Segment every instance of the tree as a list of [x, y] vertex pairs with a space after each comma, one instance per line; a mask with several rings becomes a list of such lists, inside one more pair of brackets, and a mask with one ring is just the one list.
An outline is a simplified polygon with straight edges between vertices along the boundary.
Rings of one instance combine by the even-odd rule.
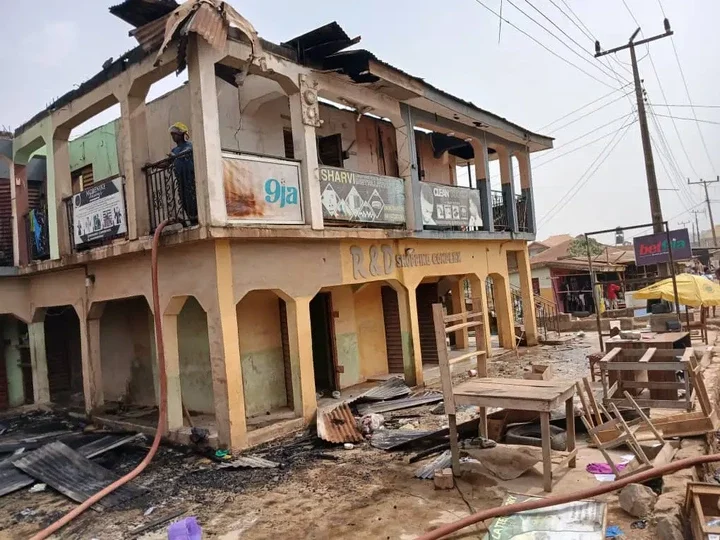
[[584, 237], [582, 238], [576, 238], [571, 241], [568, 250], [568, 254], [572, 257], [587, 257], [588, 244], [589, 244], [591, 257], [595, 257], [600, 255], [605, 252], [605, 247], [596, 240], [590, 238], [586, 241]]

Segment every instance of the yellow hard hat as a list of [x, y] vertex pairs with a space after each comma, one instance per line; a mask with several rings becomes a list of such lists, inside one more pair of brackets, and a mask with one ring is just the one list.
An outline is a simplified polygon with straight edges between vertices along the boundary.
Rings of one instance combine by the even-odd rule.
[[170, 132], [173, 133], [183, 133], [187, 134], [189, 130], [188, 129], [188, 128], [184, 123], [180, 122], [175, 122], [170, 128]]

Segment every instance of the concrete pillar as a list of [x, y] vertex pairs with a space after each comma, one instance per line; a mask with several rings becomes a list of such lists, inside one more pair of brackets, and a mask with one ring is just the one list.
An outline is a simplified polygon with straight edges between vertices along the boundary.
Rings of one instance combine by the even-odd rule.
[[[486, 351], [486, 358], [489, 358], [492, 354], [490, 323], [488, 303], [487, 299], [486, 282], [475, 275], [471, 275], [468, 279], [470, 283], [471, 296], [474, 304], [479, 301], [479, 307], [483, 314], [482, 320], [483, 324], [481, 331], [475, 330], [476, 343], [477, 349]], [[475, 311], [475, 306], [472, 310]]]
[[530, 154], [527, 150], [517, 155], [519, 170], [522, 194], [525, 200], [526, 208], [526, 220], [528, 232], [535, 234], [537, 232], [536, 225], [536, 218], [534, 208], [534, 201], [530, 158]]
[[502, 187], [503, 197], [507, 218], [508, 227], [510, 231], [517, 232], [518, 228], [513, 176], [512, 155], [505, 147], [499, 146], [497, 151], [499, 162]]
[[2, 336], [4, 352], [5, 367], [7, 380], [8, 403], [10, 407], [17, 407], [23, 405], [25, 401], [23, 370], [20, 364], [21, 360], [20, 349], [21, 337], [19, 331], [19, 324], [17, 319], [9, 315], [0, 318], [1, 336]]
[[287, 326], [288, 331], [293, 397], [294, 401], [293, 406], [296, 415], [301, 416], [307, 422], [311, 421], [316, 411], [317, 407], [314, 372], [310, 314], [309, 307], [312, 297], [299, 297], [286, 300]]
[[245, 448], [247, 444], [246, 416], [236, 308], [233, 290], [233, 272], [229, 240], [225, 239], [215, 241], [217, 305], [208, 310], [207, 317], [209, 344], [216, 418], [220, 445], [234, 450]]
[[52, 260], [71, 253], [71, 245], [69, 233], [66, 206], [64, 199], [72, 195], [72, 188], [68, 144], [69, 130], [57, 129], [54, 134], [51, 142], [46, 145], [47, 154], [48, 206], [48, 213], [47, 217], [50, 254]]
[[415, 134], [413, 127], [412, 109], [406, 103], [400, 103], [400, 122], [394, 122], [396, 130], [396, 139], [399, 176], [404, 179], [405, 199], [406, 229], [416, 231], [423, 230], [420, 183]]
[[507, 278], [499, 274], [493, 274], [491, 277], [493, 281], [494, 300], [500, 346], [505, 349], [515, 349], [516, 345], [514, 327], [514, 320], [511, 293]]
[[424, 382], [424, 378], [421, 349], [420, 344], [420, 337], [415, 286], [408, 286], [407, 291], [404, 295], [399, 295], [399, 301], [401, 324], [404, 319], [408, 321], [410, 328], [410, 332], [412, 347], [412, 365], [405, 365], [405, 377], [407, 385], [422, 385]]
[[193, 144], [198, 220], [201, 225], [224, 226], [227, 220], [224, 192], [219, 115], [215, 74], [215, 64], [218, 59], [218, 53], [203, 39], [196, 34], [190, 34], [187, 49], [191, 121], [190, 134]]
[[528, 346], [538, 345], [537, 322], [535, 310], [534, 294], [532, 286], [532, 276], [527, 246], [522, 250], [516, 252], [520, 285], [523, 305], [523, 320], [526, 340]]
[[317, 152], [316, 129], [319, 125], [319, 109], [317, 105], [317, 86], [315, 81], [301, 74], [299, 81], [300, 91], [289, 96], [289, 101], [293, 142], [295, 157], [301, 160], [301, 173], [303, 208], [305, 222], [311, 225], [312, 229], [319, 230], [324, 228], [322, 210], [321, 193], [318, 172], [318, 157]]
[[45, 404], [50, 403], [50, 394], [48, 377], [47, 360], [45, 341], [45, 330], [44, 326], [45, 310], [40, 308], [36, 313], [32, 322], [28, 324], [28, 331], [32, 373], [33, 385], [33, 402], [36, 404]]
[[481, 207], [480, 208], [483, 225], [483, 230], [490, 232], [494, 232], [494, 220], [492, 204], [492, 197], [490, 181], [488, 149], [486, 143], [473, 138], [471, 142], [474, 153], [474, 165], [476, 181], [476, 185], [479, 193]]
[[[453, 315], [467, 312], [466, 311], [464, 285], [464, 279], [460, 279], [451, 285], [452, 313]], [[468, 349], [468, 328], [464, 328], [454, 332], [455, 340], [455, 345], [457, 349]], [[454, 324], [460, 324], [463, 321], [459, 321]]]
[[182, 403], [178, 332], [178, 317], [188, 297], [173, 297], [164, 313], [162, 323], [164, 342], [166, 379], [167, 385], [167, 425], [168, 431], [180, 430], [184, 425]]
[[101, 356], [101, 319], [105, 305], [104, 301], [93, 304], [87, 314], [82, 304], [75, 306], [80, 323], [82, 368], [83, 376], [83, 387], [86, 413], [91, 413], [104, 405], [104, 395]]
[[145, 99], [148, 89], [145, 85], [141, 87], [131, 87], [127, 95], [120, 100], [121, 110], [120, 129], [123, 135], [120, 139], [122, 143], [121, 154], [125, 179], [125, 194], [126, 200], [128, 233], [130, 240], [150, 234], [150, 227], [146, 180], [142, 168], [149, 160], [149, 150]]
[[15, 265], [25, 265], [29, 262], [31, 254], [28, 251], [28, 240], [27, 231], [25, 223], [25, 216], [29, 210], [27, 175], [26, 165], [20, 164], [14, 164], [10, 167], [11, 179], [11, 204], [13, 220], [13, 252]]

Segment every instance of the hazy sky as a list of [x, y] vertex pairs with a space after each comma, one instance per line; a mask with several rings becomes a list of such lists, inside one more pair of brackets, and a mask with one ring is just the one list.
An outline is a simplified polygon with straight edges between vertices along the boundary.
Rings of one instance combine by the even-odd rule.
[[[621, 0], [503, 0], [503, 16], [563, 57], [604, 82], [604, 85], [559, 59], [505, 22], [498, 44], [498, 19], [475, 0], [450, 0], [446, 2], [421, 2], [406, 0], [240, 2], [231, 2], [265, 38], [278, 43], [335, 19], [351, 36], [362, 35], [361, 46], [374, 52], [378, 57], [443, 89], [528, 128], [555, 137], [556, 150], [533, 155], [533, 176], [540, 237], [566, 232], [575, 234], [590, 230], [648, 222], [650, 217], [639, 129], [635, 121], [615, 138], [611, 134], [623, 126], [623, 117], [633, 112], [635, 98], [629, 86], [546, 128], [548, 124], [622, 86], [610, 70], [592, 57], [593, 44], [553, 3], [569, 14], [565, 1], [606, 49], [625, 43], [637, 26]], [[14, 129], [59, 96], [99, 71], [103, 62], [137, 45], [127, 34], [131, 26], [109, 14], [107, 8], [120, 0], [36, 0], [35, 2], [5, 2], [0, 38], [4, 84], [0, 88], [0, 125]], [[715, 28], [720, 17], [720, 2], [709, 0], [661, 0], [675, 32], [674, 41], [694, 104], [720, 106], [720, 35]], [[690, 178], [715, 178], [720, 171], [720, 125], [700, 124], [708, 151], [704, 150], [696, 122], [675, 120], [680, 140], [669, 117], [650, 119], [651, 133], [657, 144], [655, 159], [660, 188], [671, 189]], [[689, 104], [669, 37], [650, 44], [651, 57], [646, 56], [648, 46], [639, 47], [640, 71], [651, 103]], [[690, 191], [661, 191], [663, 215], [675, 226], [692, 218], [686, 208], [703, 209], [700, 186]], [[625, 0], [643, 29], [644, 37], [663, 32], [663, 16], [658, 0]], [[610, 143], [620, 142], [572, 198], [563, 197], [592, 165], [602, 162], [601, 151]], [[656, 114], [692, 118], [690, 107], [653, 107]], [[696, 108], [697, 118], [720, 122], [720, 108]], [[174, 75], [153, 87], [151, 95], [158, 95], [178, 84]], [[577, 55], [519, 12], [520, 8], [577, 51]], [[632, 80], [629, 72], [614, 60], [610, 64], [621, 78]], [[542, 12], [585, 49], [577, 47], [534, 8]], [[650, 62], [652, 57], [667, 99], [663, 97]], [[480, 0], [498, 12], [501, 0]], [[628, 50], [615, 56], [629, 68]], [[582, 146], [587, 146], [543, 165], [545, 161]], [[584, 113], [609, 103], [600, 110], [572, 123]], [[120, 112], [114, 108], [101, 118], [108, 120]], [[713, 186], [710, 197], [720, 198], [720, 190]], [[708, 228], [706, 215], [700, 217], [702, 228]]]

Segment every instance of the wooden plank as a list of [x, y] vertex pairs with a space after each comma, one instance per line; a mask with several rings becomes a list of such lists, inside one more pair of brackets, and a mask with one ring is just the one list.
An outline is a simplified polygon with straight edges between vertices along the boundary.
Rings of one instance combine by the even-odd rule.
[[576, 446], [574, 405], [573, 398], [571, 397], [566, 400], [565, 408], [566, 416], [566, 451], [570, 452], [572, 456], [567, 463], [570, 468], [576, 468], [576, 461], [575, 456], [577, 452]]
[[451, 322], [455, 322], [461, 320], [471, 319], [478, 318], [483, 316], [483, 312], [466, 312], [462, 313], [449, 315], [444, 316], [444, 322], [446, 323]]
[[553, 466], [553, 471], [563, 467], [567, 465], [570, 468], [575, 468], [575, 464], [577, 456], [578, 449], [573, 449], [556, 464]]
[[[643, 399], [636, 399], [638, 405], [645, 407], [655, 408], [678, 409], [683, 409], [687, 406], [684, 401], [661, 400]], [[610, 398], [605, 400], [606, 404], [615, 404], [625, 406], [630, 406], [624, 398]]]
[[587, 377], [583, 377], [583, 382], [588, 398], [589, 403], [595, 415], [597, 426], [603, 423], [602, 415], [600, 413], [590, 382]]
[[615, 357], [621, 354], [624, 350], [625, 349], [619, 348], [615, 348], [611, 350], [601, 358], [600, 362], [604, 361], [608, 362], [612, 361]]
[[642, 409], [629, 393], [625, 392], [624, 394], [626, 398], [631, 404], [640, 417], [654, 434], [660, 443], [664, 443], [664, 439], [652, 423], [650, 419], [646, 416]]
[[542, 412], [551, 411], [559, 405], [545, 400], [520, 400], [513, 398], [501, 398], [493, 396], [485, 396], [459, 395], [455, 394], [455, 401], [456, 405], [475, 405], [481, 407], [496, 407], [512, 409]]
[[640, 359], [637, 361], [642, 362], [648, 362], [658, 350], [657, 348], [652, 347], [648, 349], [647, 349]]
[[475, 358], [479, 356], [483, 356], [486, 354], [485, 351], [471, 351], [471, 352], [460, 355], [449, 360], [450, 364], [453, 364], [461, 362], [470, 358]]
[[609, 362], [601, 361], [599, 362], [601, 370], [618, 371], [673, 371], [688, 370], [688, 363], [683, 361], [671, 362], [650, 362], [646, 363], [634, 362]]
[[479, 378], [466, 381], [456, 386], [458, 388], [467, 385], [485, 385], [493, 387], [523, 387], [554, 388], [560, 392], [565, 390], [574, 386], [574, 381], [552, 380], [535, 380], [517, 379], [495, 378]]
[[544, 412], [541, 416], [541, 438], [543, 467], [543, 486], [545, 492], [552, 492], [552, 482], [553, 476], [552, 472], [551, 449], [550, 420], [550, 416], [549, 412]]
[[581, 386], [578, 381], [576, 384], [576, 392], [580, 400], [583, 407], [584, 416], [588, 420], [590, 425], [594, 427], [594, 422], [592, 418], [592, 413]]
[[459, 451], [456, 418], [455, 415], [456, 411], [452, 385], [452, 381], [448, 357], [443, 319], [444, 314], [442, 304], [437, 303], [432, 305], [433, 318], [437, 347], [441, 384], [443, 393], [445, 413], [447, 414], [449, 426], [449, 438], [451, 453], [451, 463], [454, 475], [457, 476], [461, 474], [459, 455]]
[[[665, 349], [654, 347], [650, 347], [656, 349], [654, 356], [656, 358], [682, 357], [687, 349]], [[638, 358], [643, 357], [649, 349], [643, 348], [631, 349], [623, 348], [622, 351], [622, 357], [631, 358], [639, 357]]]
[[470, 328], [480, 326], [483, 324], [482, 321], [468, 321], [470, 322], [461, 323], [457, 324], [444, 328], [444, 332], [449, 333], [465, 328]]
[[454, 476], [460, 476], [461, 470], [460, 465], [458, 435], [457, 431], [456, 414], [448, 414], [449, 439], [451, 454], [451, 465]]
[[644, 381], [623, 381], [623, 387], [628, 388], [655, 389], [681, 389], [685, 388], [685, 383], [681, 382], [666, 382]]
[[453, 392], [456, 396], [461, 395], [491, 397], [508, 397], [520, 400], [530, 399], [535, 400], [552, 401], [558, 399], [562, 394], [555, 389], [524, 387], [510, 387], [494, 388], [490, 386], [474, 386], [470, 387], [466, 386], [462, 388], [456, 387]]

